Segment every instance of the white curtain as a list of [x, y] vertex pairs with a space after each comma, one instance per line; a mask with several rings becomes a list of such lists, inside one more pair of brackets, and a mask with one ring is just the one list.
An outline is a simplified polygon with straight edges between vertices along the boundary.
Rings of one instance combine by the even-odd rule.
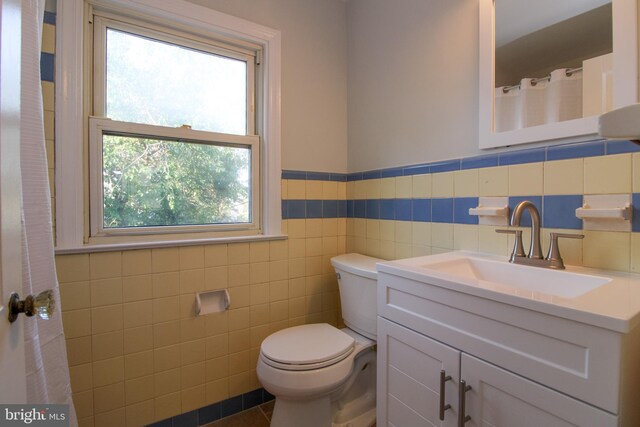
[[69, 404], [71, 425], [76, 427], [77, 423], [72, 397], [66, 349], [59, 304], [59, 293], [54, 258], [49, 183], [44, 134], [43, 108], [40, 77], [40, 61], [41, 39], [44, 11], [44, 0], [23, 0], [22, 35], [21, 132], [21, 163], [23, 192], [22, 220], [23, 224], [23, 295], [36, 294], [47, 289], [53, 289], [57, 307], [51, 319], [43, 320], [35, 316], [25, 322], [25, 346], [27, 374], [27, 398], [29, 403]]

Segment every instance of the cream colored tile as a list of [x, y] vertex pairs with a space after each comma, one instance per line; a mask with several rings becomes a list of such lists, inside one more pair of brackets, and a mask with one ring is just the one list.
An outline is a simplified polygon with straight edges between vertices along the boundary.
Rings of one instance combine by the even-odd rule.
[[[271, 261], [269, 264], [269, 279], [273, 281], [281, 280], [285, 280], [289, 278], [289, 272], [292, 267], [297, 268], [301, 267], [299, 266], [300, 260], [293, 260]], [[302, 265], [304, 271], [304, 262]]]
[[567, 160], [553, 161], [544, 163], [544, 195], [560, 195], [583, 194], [584, 190], [584, 159], [569, 159]]
[[250, 304], [250, 292], [251, 286], [247, 285], [243, 286], [235, 287], [229, 289], [229, 293], [231, 302], [230, 308], [235, 309], [244, 307], [248, 307]]
[[123, 407], [114, 410], [94, 415], [94, 427], [111, 427], [117, 425], [122, 426], [125, 422], [125, 408]]
[[102, 334], [96, 334], [92, 336], [92, 354], [93, 362], [116, 357], [123, 355], [123, 331], [116, 331]]
[[395, 221], [381, 220], [379, 223], [379, 238], [384, 241], [391, 241], [391, 242], [395, 241]]
[[43, 117], [44, 121], [44, 125], [45, 139], [48, 140], [55, 140], [55, 126], [54, 111], [44, 111]]
[[355, 194], [355, 181], [350, 181], [346, 183], [346, 199], [348, 200], [352, 200], [356, 199]]
[[432, 174], [432, 197], [454, 197], [454, 172], [444, 172], [442, 173], [438, 173]]
[[431, 223], [431, 235], [432, 247], [435, 247], [443, 249], [453, 249], [454, 245], [454, 235], [453, 224], [439, 223]]
[[[581, 266], [583, 263], [583, 240], [577, 239], [564, 239], [560, 238], [558, 246], [560, 250], [560, 254], [564, 261], [565, 265], [570, 265]], [[572, 231], [564, 229], [542, 229], [542, 247], [545, 251], [549, 247], [550, 237], [551, 232], [578, 234], [584, 234], [582, 230], [578, 230]], [[546, 251], [542, 253], [546, 256]]]
[[337, 199], [340, 200], [347, 200], [347, 183], [345, 182], [338, 182], [337, 185]]
[[454, 249], [461, 250], [478, 251], [479, 243], [478, 225], [460, 224], [454, 224]]
[[182, 343], [201, 339], [205, 338], [206, 334], [206, 321], [204, 317], [200, 316], [194, 318], [180, 319], [180, 339]]
[[154, 351], [146, 351], [128, 355], [124, 359], [124, 374], [126, 380], [152, 375], [154, 372]]
[[93, 381], [92, 364], [88, 363], [84, 364], [70, 367], [69, 370], [71, 386], [73, 392], [76, 393], [93, 389]]
[[204, 267], [204, 246], [184, 246], [179, 248], [180, 270], [197, 269]]
[[215, 313], [205, 316], [205, 331], [207, 336], [216, 335], [228, 332], [228, 317], [227, 312], [222, 312], [220, 313]]
[[145, 301], [140, 301], [123, 304], [123, 324], [125, 329], [149, 325], [153, 324], [153, 304], [152, 300], [147, 300]]
[[122, 279], [119, 277], [116, 278], [99, 280], [91, 280], [91, 301], [93, 307], [97, 307], [122, 303], [123, 299], [122, 294]]
[[269, 281], [269, 262], [262, 262], [258, 263], [250, 263], [250, 284], [257, 284], [267, 282]]
[[288, 180], [287, 185], [288, 198], [292, 200], [304, 200], [306, 197], [306, 180]]
[[323, 230], [322, 236], [324, 237], [337, 236], [338, 234], [338, 218], [327, 218], [322, 220], [322, 232]]
[[288, 280], [280, 280], [282, 281], [277, 281], [269, 283], [269, 298], [270, 302], [288, 299], [289, 284]]
[[354, 221], [354, 236], [357, 237], [366, 237], [367, 223], [367, 219], [357, 218]]
[[[222, 334], [209, 337], [206, 340], [205, 348], [206, 354], [206, 360], [216, 359], [224, 356], [225, 360], [228, 353], [228, 334], [224, 333], [226, 334]], [[217, 360], [220, 362], [221, 360]]]
[[65, 311], [90, 308], [91, 304], [91, 289], [90, 282], [85, 281], [81, 282], [76, 282], [60, 283], [59, 287], [60, 293], [60, 302], [62, 311]]
[[153, 288], [151, 275], [142, 275], [140, 276], [133, 276], [123, 277], [122, 281], [123, 283], [123, 302], [129, 302], [150, 299], [153, 297]]
[[91, 311], [91, 330], [93, 334], [97, 334], [102, 333], [121, 330], [123, 327], [123, 308], [121, 304], [115, 305], [92, 308]]
[[140, 250], [124, 251], [122, 254], [122, 272], [123, 276], [128, 276], [150, 274], [151, 272], [151, 250], [148, 249], [144, 250]]
[[584, 231], [585, 237], [583, 244], [583, 260], [584, 266], [598, 268], [625, 271], [629, 271], [630, 265], [631, 241], [631, 233], [625, 232], [614, 232]]
[[155, 395], [158, 396], [164, 395], [175, 392], [180, 390], [181, 382], [181, 372], [180, 368], [164, 371], [154, 374], [154, 383]]
[[124, 349], [124, 354], [129, 354], [149, 350], [153, 348], [153, 328], [150, 326], [138, 327], [140, 328], [125, 329], [123, 333]]
[[[395, 251], [395, 243], [391, 241], [380, 241], [379, 251], [378, 253], [380, 258], [387, 260], [392, 260], [396, 258]], [[327, 295], [326, 292], [323, 297]], [[325, 308], [323, 304], [323, 309]]]
[[509, 165], [509, 196], [518, 196], [539, 195], [543, 194], [543, 163], [531, 163], [527, 164]]
[[[265, 304], [255, 305], [250, 306], [250, 324], [252, 327], [269, 324], [269, 304]], [[302, 299], [301, 297], [297, 299]]]
[[[235, 353], [246, 350], [249, 350], [250, 346], [250, 329], [245, 329], [229, 332], [228, 339], [229, 345], [228, 350], [230, 354]], [[230, 357], [231, 361], [233, 360], [233, 357]], [[288, 304], [287, 309], [288, 311]]]
[[375, 239], [367, 238], [366, 241], [366, 249], [364, 254], [369, 256], [378, 258], [382, 258], [381, 250], [380, 247], [381, 243], [379, 239]]
[[84, 392], [74, 393], [72, 397], [73, 397], [74, 406], [78, 417], [81, 419], [94, 414], [93, 405], [93, 390], [89, 390]]
[[228, 287], [228, 267], [224, 266], [217, 267], [205, 268], [204, 275], [205, 273], [205, 281], [204, 285], [206, 290], [224, 289]]
[[305, 219], [305, 235], [307, 238], [322, 237], [323, 233], [322, 229], [323, 219]]
[[194, 363], [195, 364], [185, 365], [181, 366], [181, 389], [186, 389], [194, 387], [205, 383], [205, 376], [201, 374], [205, 373], [205, 361]]
[[198, 409], [206, 405], [206, 388], [204, 384], [202, 384], [191, 388], [185, 389], [181, 391], [181, 399], [182, 405], [181, 409], [183, 413], [184, 413]]
[[153, 298], [159, 298], [180, 295], [180, 276], [179, 272], [170, 272], [168, 273], [160, 273], [152, 275], [153, 293]]
[[215, 381], [207, 382], [206, 385], [206, 399], [207, 403], [213, 403], [221, 401], [226, 399], [229, 397], [228, 384], [228, 378], [226, 377]]
[[322, 181], [322, 200], [339, 200], [338, 193], [338, 182], [332, 181]]
[[396, 243], [402, 243], [411, 244], [413, 238], [412, 235], [412, 223], [407, 221], [396, 221], [395, 224], [396, 235], [395, 240]]
[[264, 262], [269, 261], [270, 257], [270, 245], [269, 247], [270, 242], [251, 242], [250, 245], [250, 263]]
[[380, 199], [381, 190], [380, 179], [369, 179], [362, 181], [365, 183], [366, 199]]
[[228, 246], [225, 244], [216, 244], [214, 245], [209, 245], [205, 246], [204, 250], [205, 262], [205, 267], [209, 267], [226, 266], [228, 263]]
[[89, 255], [91, 278], [91, 280], [118, 277], [122, 275], [122, 257], [121, 252], [105, 252], [103, 253], [92, 253]]
[[411, 244], [419, 246], [431, 246], [431, 228], [432, 224], [428, 222], [412, 222], [412, 239]]
[[412, 187], [412, 176], [400, 176], [395, 178], [395, 198], [411, 198], [413, 190]]
[[175, 247], [176, 248], [162, 248], [152, 249], [152, 273], [162, 273], [166, 272], [179, 271], [180, 267], [180, 263], [179, 248]]
[[153, 344], [154, 348], [158, 348], [178, 344], [180, 343], [181, 327], [181, 322], [178, 320], [155, 324], [153, 326]]
[[305, 192], [306, 190], [305, 198], [308, 200], [318, 200], [322, 199], [323, 191], [323, 182], [314, 180], [306, 180], [305, 183]]
[[509, 196], [509, 166], [501, 166], [499, 167], [482, 168], [478, 170], [479, 178], [479, 196]]
[[95, 387], [93, 391], [94, 409], [95, 413], [97, 414], [124, 407], [124, 382], [117, 382], [119, 383], [112, 384], [102, 387]]
[[[415, 257], [426, 256], [433, 254], [432, 249], [430, 246], [420, 246], [412, 245], [411, 248], [411, 257]], [[443, 251], [447, 251], [449, 250], [439, 249], [435, 248], [438, 250]]]
[[235, 243], [228, 246], [228, 259], [229, 265], [248, 264], [250, 261], [250, 243]]
[[412, 176], [412, 197], [417, 198], [427, 198], [431, 197], [432, 193], [431, 191], [432, 187], [432, 174], [423, 174], [421, 175], [416, 175]]
[[124, 380], [124, 357], [120, 356], [115, 358], [107, 359], [100, 361], [93, 362], [93, 381], [94, 387], [99, 387], [120, 382]]
[[289, 244], [289, 240], [278, 240], [269, 242], [269, 260], [272, 261], [285, 260], [288, 258]]
[[380, 237], [380, 220], [368, 219], [366, 221], [366, 237], [369, 239], [379, 239]]
[[48, 53], [55, 54], [56, 34], [56, 26], [46, 23], [42, 25], [42, 40], [41, 51]]
[[153, 316], [153, 323], [167, 322], [173, 320], [177, 320], [180, 318], [179, 303], [179, 296], [171, 296], [173, 297], [160, 298], [154, 299], [152, 308]]
[[73, 338], [67, 338], [66, 341], [67, 357], [69, 366], [73, 366], [88, 363], [92, 361], [92, 349], [91, 344], [92, 336], [83, 336], [85, 337]]
[[477, 197], [479, 194], [479, 174], [478, 169], [471, 169], [467, 170], [454, 171], [454, 197]]
[[288, 233], [289, 239], [299, 239], [306, 238], [306, 219], [296, 219], [294, 220], [288, 220]]
[[508, 255], [511, 251], [508, 240], [507, 235], [498, 233], [495, 230], [499, 228], [505, 228], [503, 227], [499, 227], [480, 225], [478, 227], [479, 250], [480, 252], [504, 256]]
[[205, 288], [205, 280], [204, 269], [195, 269], [189, 270], [181, 271], [179, 276], [180, 288], [180, 294], [194, 294], [199, 291], [203, 291]]
[[90, 271], [89, 254], [79, 254], [77, 255], [60, 255], [56, 257], [56, 267], [59, 281], [62, 283], [67, 282], [88, 281], [90, 278]]
[[154, 416], [155, 407], [153, 399], [126, 406], [125, 410], [126, 412], [126, 426], [145, 426], [153, 423], [155, 419]]
[[155, 407], [155, 420], [158, 421], [164, 420], [171, 417], [179, 414], [182, 412], [181, 401], [181, 396], [180, 392], [176, 392], [160, 396], [154, 399]]
[[385, 199], [392, 199], [396, 197], [396, 178], [382, 178], [380, 181], [380, 198]]
[[153, 360], [154, 372], [157, 373], [175, 369], [180, 367], [181, 363], [181, 350], [180, 345], [174, 345], [157, 348], [153, 352]]
[[241, 286], [250, 285], [250, 264], [238, 264], [236, 265], [230, 265], [228, 268], [228, 283], [229, 287]]
[[[44, 110], [49, 111], [55, 111], [55, 85], [53, 82], [41, 81], [41, 85], [43, 100], [43, 106]], [[54, 164], [52, 162], [48, 162], [49, 166]]]
[[603, 156], [587, 158], [584, 159], [584, 190], [585, 194], [632, 193], [632, 187], [631, 154], [621, 154], [619, 155]]
[[67, 339], [91, 335], [92, 332], [91, 327], [91, 310], [87, 309], [77, 310], [62, 312], [62, 318], [64, 327], [65, 335]]

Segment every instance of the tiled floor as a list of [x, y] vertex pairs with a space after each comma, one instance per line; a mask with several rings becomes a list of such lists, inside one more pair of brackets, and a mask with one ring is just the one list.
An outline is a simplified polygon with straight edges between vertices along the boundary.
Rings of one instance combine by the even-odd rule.
[[269, 427], [271, 416], [273, 412], [274, 402], [273, 400], [253, 408], [233, 415], [203, 426], [204, 427]]

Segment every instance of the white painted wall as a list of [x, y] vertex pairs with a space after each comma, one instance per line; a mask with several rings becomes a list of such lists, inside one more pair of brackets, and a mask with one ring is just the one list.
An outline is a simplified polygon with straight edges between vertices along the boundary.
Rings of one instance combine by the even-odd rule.
[[347, 173], [347, 62], [346, 3], [341, 0], [188, 0], [194, 3], [280, 30], [282, 35], [282, 168], [288, 170], [335, 172]]
[[347, 4], [349, 71], [348, 87], [349, 105], [349, 171], [360, 171], [462, 157], [478, 154], [477, 105], [478, 55], [478, 20], [479, 8], [477, 0], [349, 0]]

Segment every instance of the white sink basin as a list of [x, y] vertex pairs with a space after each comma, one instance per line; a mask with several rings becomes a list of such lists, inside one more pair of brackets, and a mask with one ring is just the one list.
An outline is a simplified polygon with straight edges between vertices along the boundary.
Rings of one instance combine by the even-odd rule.
[[433, 262], [425, 262], [425, 258], [413, 259], [421, 261], [412, 263], [410, 259], [406, 260], [410, 266], [428, 276], [434, 274], [439, 277], [459, 282], [510, 293], [509, 289], [528, 291], [566, 298], [575, 298], [610, 282], [610, 278], [570, 272], [563, 270], [556, 270], [512, 264], [508, 262], [461, 253], [451, 253], [444, 256], [437, 256], [429, 257]]

